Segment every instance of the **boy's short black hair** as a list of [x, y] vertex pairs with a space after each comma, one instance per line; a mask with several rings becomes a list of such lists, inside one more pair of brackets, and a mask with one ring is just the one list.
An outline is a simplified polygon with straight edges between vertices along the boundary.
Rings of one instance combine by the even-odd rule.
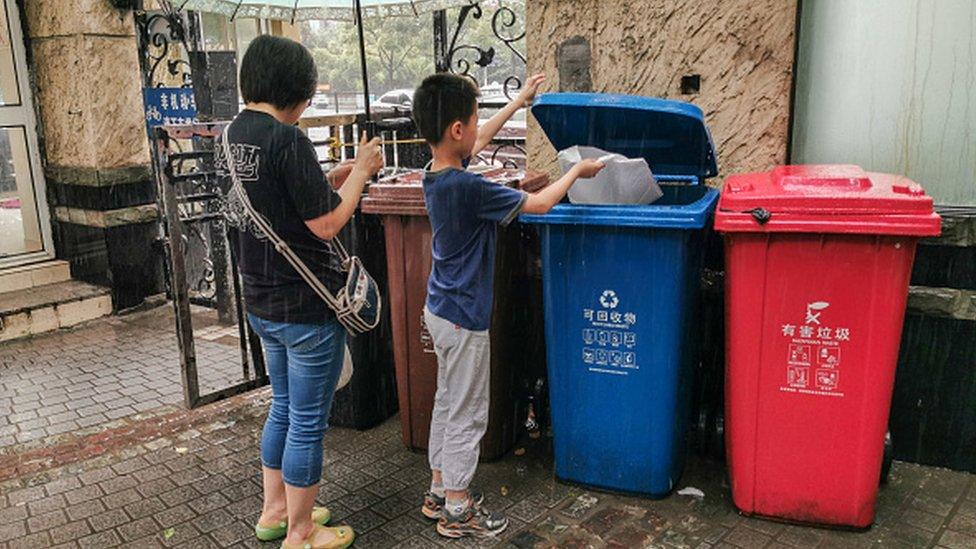
[[280, 109], [289, 109], [301, 102], [306, 102], [313, 97], [318, 83], [317, 69], [313, 57], [305, 47], [290, 39], [262, 34], [250, 43], [242, 60], [240, 70], [240, 81], [241, 95], [246, 103], [269, 103]]
[[456, 121], [466, 122], [477, 109], [477, 98], [481, 93], [472, 80], [466, 77], [448, 73], [438, 73], [427, 77], [415, 91], [412, 104], [413, 118], [420, 134], [429, 144], [436, 145], [442, 140], [445, 130]]

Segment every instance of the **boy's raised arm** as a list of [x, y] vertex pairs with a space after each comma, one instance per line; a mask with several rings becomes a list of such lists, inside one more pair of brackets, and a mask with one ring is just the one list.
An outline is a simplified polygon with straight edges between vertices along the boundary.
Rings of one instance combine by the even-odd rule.
[[530, 106], [536, 95], [540, 86], [546, 79], [545, 74], [536, 74], [527, 79], [518, 96], [504, 107], [479, 128], [478, 137], [472, 152], [472, 156], [476, 155], [486, 148], [508, 120], [521, 108]]

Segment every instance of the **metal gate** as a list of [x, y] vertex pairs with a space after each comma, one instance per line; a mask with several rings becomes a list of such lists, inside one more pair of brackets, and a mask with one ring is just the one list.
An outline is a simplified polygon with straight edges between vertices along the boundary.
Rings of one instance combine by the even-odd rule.
[[188, 14], [165, 8], [156, 12], [136, 11], [147, 120], [160, 216], [160, 239], [166, 254], [168, 296], [173, 304], [186, 407], [193, 408], [265, 385], [268, 381], [259, 339], [245, 320], [240, 277], [234, 255], [236, 233], [229, 231], [225, 223], [223, 194], [214, 169], [213, 144], [226, 122], [196, 123], [186, 33]]
[[[228, 230], [224, 217], [224, 196], [213, 168], [213, 142], [226, 123], [197, 124], [159, 127], [155, 129], [157, 187], [163, 212], [162, 225], [169, 269], [170, 290], [175, 312], [186, 406], [193, 408], [265, 385], [268, 381], [259, 339], [245, 320], [241, 281], [234, 255], [236, 232]], [[183, 151], [186, 143], [193, 144], [193, 150]]]

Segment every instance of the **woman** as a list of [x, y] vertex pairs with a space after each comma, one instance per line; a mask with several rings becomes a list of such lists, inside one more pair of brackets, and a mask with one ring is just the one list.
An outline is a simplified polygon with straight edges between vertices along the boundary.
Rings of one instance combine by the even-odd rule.
[[[329, 308], [260, 232], [243, 226], [238, 247], [248, 321], [263, 343], [273, 399], [261, 440], [264, 495], [263, 511], [254, 531], [260, 540], [284, 539], [282, 548], [345, 548], [352, 543], [354, 535], [350, 528], [324, 528], [331, 516], [327, 509], [314, 506], [322, 469], [322, 443], [333, 395], [342, 367], [346, 333]], [[312, 143], [295, 125], [312, 98], [317, 84], [317, 71], [310, 53], [302, 45], [282, 37], [261, 36], [251, 43], [242, 60], [240, 82], [245, 108], [229, 127], [228, 134], [235, 170], [253, 206], [325, 284], [334, 290], [344, 282], [338, 260], [327, 241], [334, 238], [354, 213], [365, 184], [383, 165], [378, 139], [361, 142], [355, 163], [330, 173], [329, 180], [345, 177], [345, 181], [336, 192], [323, 175]], [[218, 164], [226, 168], [226, 162], [218, 153]]]

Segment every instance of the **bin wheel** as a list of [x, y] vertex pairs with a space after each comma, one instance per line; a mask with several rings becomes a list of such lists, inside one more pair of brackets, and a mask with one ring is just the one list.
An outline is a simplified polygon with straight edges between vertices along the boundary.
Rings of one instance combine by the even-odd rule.
[[893, 454], [893, 443], [890, 431], [887, 431], [884, 439], [883, 456], [880, 479], [880, 484], [886, 484], [888, 481], [894, 457]]

